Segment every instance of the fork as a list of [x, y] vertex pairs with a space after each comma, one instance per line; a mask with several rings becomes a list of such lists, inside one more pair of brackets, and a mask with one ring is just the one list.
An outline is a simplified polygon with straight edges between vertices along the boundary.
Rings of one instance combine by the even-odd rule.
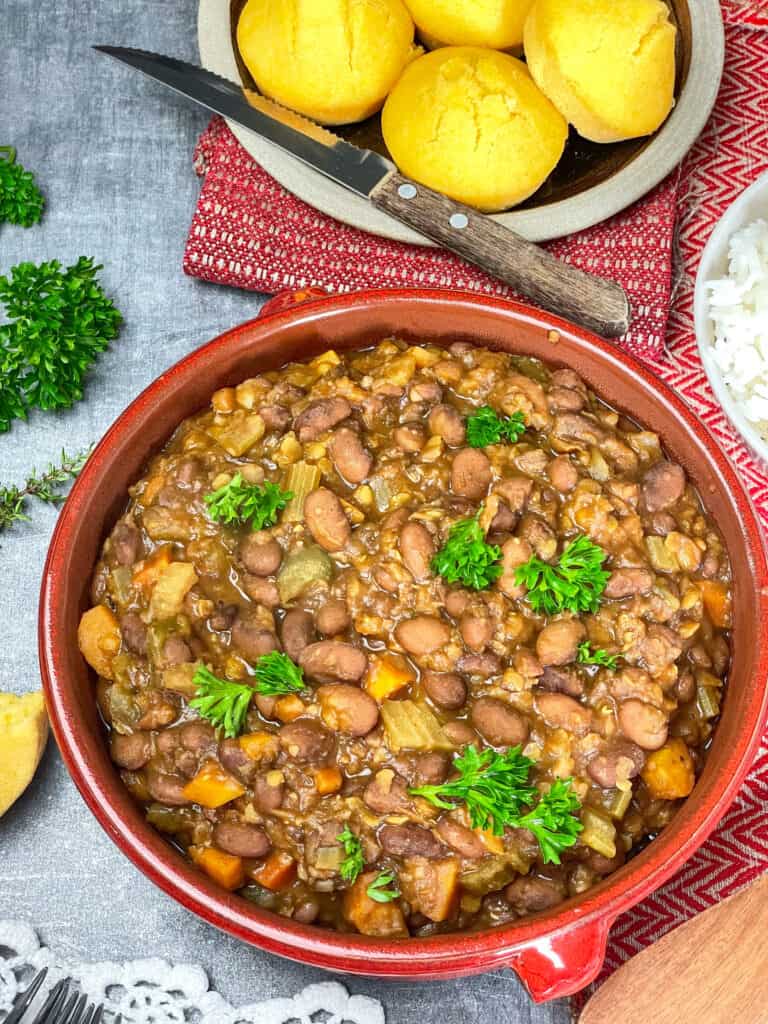
[[[27, 1024], [102, 1024], [103, 1006], [96, 1006], [89, 1004], [86, 996], [71, 990], [69, 979], [64, 979], [51, 989], [44, 1004], [31, 1021]], [[37, 975], [16, 1003], [4, 1024], [20, 1024], [27, 1011], [40, 989], [49, 969], [44, 968]], [[121, 1019], [119, 1015], [112, 1024], [120, 1024]]]

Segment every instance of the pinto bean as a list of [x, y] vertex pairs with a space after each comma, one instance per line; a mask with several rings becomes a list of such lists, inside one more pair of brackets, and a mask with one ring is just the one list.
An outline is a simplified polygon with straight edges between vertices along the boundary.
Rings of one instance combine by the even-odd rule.
[[465, 705], [467, 694], [467, 687], [463, 679], [458, 674], [450, 673], [440, 673], [429, 671], [422, 674], [422, 684], [429, 698], [439, 707], [449, 710], [453, 710]]
[[429, 404], [439, 403], [442, 398], [442, 389], [436, 381], [419, 382], [411, 386], [409, 393], [410, 400], [414, 402], [425, 402]]
[[162, 729], [176, 721], [179, 716], [179, 709], [176, 704], [159, 696], [157, 691], [149, 691], [149, 703], [147, 708], [136, 724], [139, 729], [147, 729], [151, 730]]
[[186, 780], [180, 776], [151, 770], [146, 772], [146, 786], [151, 797], [159, 803], [169, 806], [182, 806], [187, 805], [191, 802], [186, 798], [183, 791], [186, 785]]
[[529, 724], [520, 713], [499, 699], [490, 697], [482, 697], [474, 702], [471, 711], [471, 722], [487, 742], [494, 746], [513, 746], [525, 744], [529, 733]]
[[273, 778], [271, 773], [257, 775], [253, 783], [253, 802], [257, 809], [263, 813], [270, 814], [277, 810], [282, 806], [285, 790], [285, 785], [277, 772], [277, 778]]
[[363, 801], [370, 809], [379, 814], [408, 813], [412, 808], [412, 802], [409, 795], [406, 780], [401, 776], [390, 769], [381, 769], [363, 791]]
[[313, 719], [300, 718], [284, 726], [279, 730], [278, 735], [281, 748], [287, 752], [294, 759], [306, 762], [321, 762], [328, 758], [334, 747], [334, 737], [323, 724]]
[[351, 619], [346, 602], [340, 599], [330, 599], [316, 612], [315, 621], [317, 629], [322, 635], [333, 636], [343, 632], [349, 627]]
[[217, 604], [215, 609], [208, 619], [208, 624], [211, 629], [218, 632], [228, 631], [231, 627], [237, 614], [238, 606], [233, 604], [227, 605], [220, 601]]
[[544, 474], [549, 460], [547, 454], [544, 450], [536, 448], [518, 455], [515, 461], [519, 470], [532, 477], [539, 477]]
[[460, 720], [453, 720], [448, 722], [443, 726], [443, 730], [446, 736], [458, 747], [462, 747], [477, 742], [477, 733], [468, 722]]
[[248, 534], [241, 543], [238, 550], [238, 557], [248, 572], [254, 575], [263, 577], [274, 575], [278, 570], [282, 560], [282, 549], [277, 541], [264, 531], [260, 531]]
[[618, 599], [649, 593], [653, 586], [654, 578], [653, 573], [644, 568], [623, 568], [612, 571], [605, 588], [604, 595], [609, 598]]
[[542, 911], [552, 908], [562, 901], [567, 895], [565, 885], [561, 879], [531, 875], [519, 876], [505, 888], [505, 899], [519, 914], [528, 914]]
[[502, 662], [499, 656], [493, 652], [487, 652], [482, 654], [471, 654], [462, 656], [457, 663], [459, 670], [469, 675], [474, 675], [487, 678], [500, 674], [503, 668]]
[[547, 467], [547, 474], [551, 483], [555, 489], [562, 493], [569, 493], [578, 483], [579, 475], [577, 470], [566, 455], [561, 455], [552, 460]]
[[646, 532], [650, 534], [664, 537], [669, 533], [678, 530], [678, 525], [674, 517], [667, 512], [660, 511], [650, 515], [648, 521], [648, 527]]
[[695, 677], [690, 670], [684, 670], [679, 676], [675, 683], [674, 690], [674, 694], [680, 704], [689, 703], [694, 698], [696, 691]]
[[327, 398], [310, 403], [296, 418], [294, 422], [294, 428], [299, 441], [303, 444], [314, 440], [337, 424], [350, 416], [352, 409], [348, 401], [341, 397]]
[[292, 916], [295, 921], [304, 924], [312, 924], [317, 918], [321, 909], [318, 901], [312, 898], [308, 898], [300, 902], [296, 907]]
[[326, 488], [321, 487], [310, 493], [304, 504], [304, 516], [307, 526], [315, 541], [327, 551], [337, 551], [343, 549], [349, 541], [351, 530], [349, 522], [339, 499], [334, 493]]
[[128, 735], [112, 734], [110, 746], [112, 759], [120, 767], [133, 771], [143, 768], [152, 757], [152, 739], [150, 733], [145, 731], [138, 731]]
[[593, 417], [574, 412], [561, 412], [555, 415], [551, 432], [554, 439], [559, 442], [558, 450], [577, 450], [600, 444], [607, 436], [604, 428]]
[[322, 686], [316, 691], [320, 702], [323, 720], [332, 730], [354, 736], [365, 736], [376, 727], [379, 717], [379, 710], [376, 701], [366, 692], [358, 687], [342, 683], [332, 685]]
[[255, 660], [267, 653], [277, 649], [277, 640], [274, 634], [243, 613], [239, 613], [232, 626], [231, 635], [232, 645], [249, 660]]
[[618, 739], [610, 742], [590, 760], [587, 766], [587, 773], [601, 788], [610, 789], [615, 788], [617, 781], [633, 779], [639, 774], [643, 767], [645, 760], [645, 755], [642, 749], [634, 743], [626, 740]]
[[112, 534], [110, 543], [116, 559], [120, 565], [133, 565], [142, 555], [142, 544], [140, 531], [136, 525], [125, 520], [117, 524]]
[[585, 735], [592, 728], [592, 713], [590, 709], [583, 706], [575, 699], [565, 694], [557, 693], [540, 693], [535, 698], [535, 706], [537, 711], [548, 725], [553, 728], [563, 729], [576, 735]]
[[449, 405], [441, 404], [436, 406], [429, 412], [428, 423], [430, 433], [441, 437], [449, 447], [458, 447], [464, 443], [466, 435], [465, 427], [462, 419], [457, 410]]
[[280, 605], [280, 600], [278, 588], [274, 582], [261, 577], [245, 574], [242, 578], [242, 586], [247, 595], [255, 602], [262, 605], [267, 608], [273, 609]]
[[481, 652], [486, 648], [493, 638], [495, 627], [493, 620], [487, 617], [466, 612], [460, 617], [459, 628], [465, 646], [476, 652]]
[[303, 650], [299, 660], [301, 666], [309, 678], [321, 682], [342, 682], [357, 683], [365, 673], [368, 665], [368, 659], [363, 651], [349, 644], [331, 640], [325, 640], [311, 644]]
[[420, 452], [426, 442], [426, 434], [423, 427], [416, 423], [409, 422], [396, 428], [393, 434], [393, 438], [398, 447], [404, 451], [410, 453]]
[[498, 581], [498, 587], [506, 596], [514, 599], [522, 597], [525, 592], [525, 588], [517, 584], [515, 578], [517, 568], [529, 560], [534, 552], [527, 540], [517, 537], [510, 537], [502, 546], [502, 573]]
[[680, 465], [665, 460], [661, 460], [656, 463], [645, 473], [641, 482], [641, 492], [646, 510], [651, 513], [665, 510], [673, 506], [683, 495], [685, 488], [685, 473]]
[[394, 635], [400, 645], [410, 654], [418, 656], [427, 655], [442, 648], [449, 642], [451, 635], [451, 630], [448, 624], [433, 616], [420, 615], [411, 619], [399, 622], [395, 629]]
[[587, 389], [585, 383], [576, 372], [569, 368], [561, 368], [552, 373], [550, 380], [552, 386], [564, 387], [580, 391], [583, 395], [587, 396]]
[[404, 524], [399, 534], [398, 545], [404, 564], [416, 581], [426, 580], [430, 573], [430, 563], [435, 553], [435, 546], [432, 536], [427, 528], [420, 522], [412, 520]]
[[553, 386], [548, 393], [548, 403], [550, 411], [554, 413], [561, 412], [580, 412], [586, 404], [586, 398], [584, 394], [572, 388], [557, 386]]
[[129, 611], [120, 616], [120, 629], [123, 643], [126, 648], [135, 654], [144, 655], [147, 651], [147, 627], [140, 617], [138, 613]]
[[252, 774], [256, 764], [248, 758], [236, 739], [226, 738], [219, 744], [218, 753], [219, 759], [224, 768], [237, 778], [247, 778]]
[[512, 513], [518, 514], [524, 511], [533, 488], [533, 481], [528, 477], [519, 476], [503, 480], [495, 486], [494, 491], [502, 497]]
[[578, 619], [562, 619], [550, 623], [541, 630], [536, 641], [536, 653], [542, 666], [554, 665], [559, 666], [576, 661], [578, 645], [586, 637], [586, 629]]
[[194, 753], [201, 753], [216, 744], [216, 733], [212, 726], [206, 722], [198, 721], [189, 721], [180, 726], [178, 731], [181, 744], [184, 748]]
[[637, 644], [635, 649], [645, 663], [651, 675], [656, 675], [675, 662], [682, 652], [683, 646], [682, 641], [678, 634], [667, 627], [660, 624], [654, 624], [649, 626], [645, 637]]
[[434, 751], [421, 754], [414, 754], [406, 758], [405, 763], [401, 770], [412, 786], [433, 785], [439, 785], [445, 781], [451, 768], [451, 757], [445, 752]]
[[[504, 501], [496, 500], [496, 510], [488, 528], [488, 535], [495, 535], [509, 533], [515, 528], [518, 520], [517, 514], [512, 512], [508, 505]], [[492, 494], [491, 501], [495, 497]]]
[[315, 629], [313, 617], [310, 613], [302, 609], [295, 608], [287, 611], [280, 628], [280, 632], [283, 649], [293, 661], [298, 662], [301, 655], [305, 648], [315, 640]]
[[630, 699], [622, 702], [619, 707], [618, 716], [620, 728], [628, 739], [644, 750], [656, 750], [663, 746], [666, 741], [668, 733], [668, 723], [667, 716], [657, 708], [645, 702], [635, 699]]
[[236, 857], [251, 858], [259, 858], [264, 856], [271, 850], [271, 843], [265, 831], [257, 826], [235, 822], [220, 822], [215, 827], [213, 833], [213, 843], [219, 849]]
[[333, 432], [328, 448], [332, 460], [339, 475], [351, 484], [361, 484], [370, 473], [374, 461], [372, 456], [363, 445], [359, 436], [355, 431], [348, 427], [342, 427]]
[[539, 661], [532, 652], [526, 648], [518, 648], [513, 659], [513, 665], [516, 671], [525, 677], [535, 679], [541, 677], [544, 673], [544, 669]]
[[443, 817], [437, 826], [436, 830], [441, 840], [463, 857], [470, 859], [479, 859], [485, 856], [488, 852], [480, 838], [475, 832], [448, 817]]
[[540, 559], [547, 561], [553, 557], [557, 550], [557, 538], [552, 528], [539, 516], [531, 514], [526, 514], [521, 521], [519, 531], [520, 536], [528, 542]]
[[427, 829], [414, 824], [404, 825], [387, 825], [380, 827], [378, 834], [379, 842], [384, 852], [392, 856], [405, 857], [422, 857], [431, 859], [443, 857], [446, 852], [444, 845]]
[[171, 635], [165, 642], [163, 646], [163, 658], [166, 663], [170, 665], [177, 665], [191, 662], [193, 658], [192, 652], [188, 643], [181, 637], [177, 635]]
[[624, 864], [626, 859], [626, 854], [622, 846], [617, 844], [616, 854], [613, 858], [609, 858], [592, 850], [589, 851], [586, 859], [586, 863], [597, 875], [602, 876], [611, 874]]
[[452, 618], [458, 619], [468, 606], [471, 600], [470, 594], [467, 591], [461, 590], [450, 591], [445, 595], [444, 604], [445, 609]]
[[288, 409], [280, 405], [265, 405], [259, 407], [258, 411], [264, 422], [267, 432], [283, 433], [287, 427], [291, 420], [291, 415]]
[[557, 668], [553, 666], [547, 666], [538, 681], [538, 685], [546, 692], [563, 693], [571, 697], [580, 697], [584, 690], [584, 681], [576, 669], [564, 668]]
[[453, 493], [475, 500], [479, 500], [485, 496], [492, 481], [492, 473], [490, 461], [483, 451], [478, 449], [466, 448], [459, 451], [453, 459], [451, 471], [451, 485]]

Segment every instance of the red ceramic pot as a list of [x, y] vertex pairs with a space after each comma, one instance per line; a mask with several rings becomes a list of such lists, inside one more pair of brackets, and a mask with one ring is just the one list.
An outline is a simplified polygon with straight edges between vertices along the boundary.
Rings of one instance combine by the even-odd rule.
[[[320, 299], [275, 312], [231, 330], [181, 361], [142, 393], [116, 421], [89, 459], [60, 515], [44, 571], [39, 624], [40, 658], [53, 729], [67, 766], [89, 807], [118, 846], [158, 886], [209, 923], [260, 948], [312, 965], [345, 972], [411, 980], [442, 979], [506, 967], [514, 968], [537, 1002], [571, 994], [593, 980], [603, 960], [608, 932], [615, 919], [675, 873], [712, 831], [733, 798], [754, 759], [765, 715], [768, 660], [768, 575], [759, 524], [739, 478], [696, 416], [646, 369], [608, 343], [552, 317], [510, 302], [475, 295], [422, 291], [377, 291]], [[262, 910], [217, 886], [189, 864], [146, 822], [111, 764], [96, 707], [93, 679], [76, 647], [76, 626], [88, 601], [89, 579], [103, 540], [126, 503], [126, 492], [181, 419], [204, 407], [215, 389], [332, 347], [343, 350], [364, 347], [392, 334], [413, 341], [444, 343], [460, 339], [507, 351], [530, 354], [552, 364], [573, 368], [609, 403], [660, 434], [670, 455], [684, 466], [718, 524], [728, 547], [734, 578], [733, 662], [724, 710], [703, 775], [669, 827], [639, 855], [584, 896], [511, 925], [483, 932], [418, 939], [383, 941], [304, 926]]]

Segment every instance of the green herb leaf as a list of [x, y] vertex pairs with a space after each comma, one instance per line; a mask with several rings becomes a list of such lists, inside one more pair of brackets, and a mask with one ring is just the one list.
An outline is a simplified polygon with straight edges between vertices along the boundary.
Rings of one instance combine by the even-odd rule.
[[528, 588], [527, 599], [534, 611], [552, 615], [565, 611], [577, 613], [597, 611], [610, 573], [602, 569], [602, 564], [607, 556], [601, 548], [594, 544], [583, 534], [566, 546], [556, 565], [551, 565], [534, 556], [515, 570], [515, 582]]
[[467, 418], [466, 425], [466, 431], [467, 443], [474, 448], [480, 448], [506, 441], [512, 443], [516, 443], [525, 431], [526, 426], [522, 412], [518, 411], [511, 416], [500, 417], [491, 406], [483, 406]]
[[240, 735], [244, 727], [249, 706], [255, 690], [250, 686], [217, 677], [203, 664], [197, 666], [192, 680], [197, 688], [197, 696], [188, 704], [216, 727], [223, 729], [225, 737], [234, 738]]
[[257, 682], [255, 688], [258, 693], [267, 696], [276, 696], [299, 692], [305, 688], [305, 684], [302, 669], [292, 661], [288, 655], [276, 651], [272, 651], [260, 657], [256, 662], [254, 668]]
[[488, 587], [501, 575], [502, 568], [499, 562], [501, 550], [498, 546], [487, 543], [477, 517], [457, 521], [451, 528], [446, 543], [431, 560], [431, 568], [433, 572], [440, 575], [449, 583], [461, 583], [463, 586], [478, 590]]
[[44, 205], [44, 198], [36, 184], [33, 175], [16, 162], [16, 152], [11, 146], [0, 147], [0, 223], [4, 221], [27, 228], [40, 221]]
[[573, 846], [583, 828], [582, 822], [573, 814], [580, 808], [579, 799], [571, 789], [572, 779], [556, 780], [531, 811], [514, 821], [513, 827], [526, 829], [533, 833], [539, 843], [544, 863], [560, 864], [560, 853], [565, 849]]
[[29, 498], [35, 498], [42, 502], [55, 505], [64, 501], [65, 497], [59, 490], [77, 476], [90, 454], [92, 447], [71, 456], [67, 455], [62, 449], [59, 464], [50, 463], [43, 473], [38, 474], [33, 470], [22, 487], [12, 486], [0, 486], [0, 531], [19, 521], [28, 521], [29, 517], [26, 513], [26, 503]]
[[396, 887], [386, 888], [395, 882], [395, 876], [391, 873], [380, 873], [369, 885], [366, 890], [368, 897], [373, 900], [380, 903], [387, 903], [399, 898], [400, 894]]
[[82, 398], [85, 376], [96, 358], [117, 335], [123, 318], [99, 286], [95, 275], [102, 268], [83, 256], [65, 271], [56, 260], [38, 265], [27, 262], [13, 267], [9, 277], [0, 277], [0, 302], [4, 303], [9, 322], [0, 327], [0, 376], [3, 380], [0, 395], [0, 432], [7, 431], [15, 418], [25, 418], [28, 410], [34, 407], [44, 410], [66, 408]]
[[237, 472], [229, 483], [204, 496], [211, 519], [226, 524], [241, 524], [250, 523], [252, 529], [256, 531], [275, 525], [279, 514], [293, 497], [293, 493], [282, 491], [278, 485], [267, 481], [261, 485], [244, 483], [241, 472]]
[[473, 828], [491, 829], [495, 835], [502, 835], [505, 828], [522, 808], [530, 804], [537, 791], [528, 781], [530, 770], [534, 762], [523, 755], [520, 746], [515, 746], [501, 754], [489, 748], [479, 751], [473, 744], [452, 762], [458, 777], [439, 785], [429, 785], [410, 789], [410, 793], [423, 797], [436, 806], [445, 809], [453, 809], [458, 801], [466, 804]]
[[605, 649], [597, 648], [593, 650], [589, 642], [585, 641], [578, 645], [578, 662], [582, 664], [589, 665], [603, 666], [613, 671], [617, 669], [618, 658], [618, 654], [609, 654]]
[[360, 839], [347, 827], [335, 838], [343, 845], [345, 856], [339, 868], [339, 872], [342, 879], [351, 883], [355, 881], [364, 868], [364, 859]]

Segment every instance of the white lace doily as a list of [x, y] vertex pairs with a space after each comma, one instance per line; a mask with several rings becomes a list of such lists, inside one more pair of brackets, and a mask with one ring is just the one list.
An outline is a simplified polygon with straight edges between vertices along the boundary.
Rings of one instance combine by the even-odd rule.
[[48, 971], [42, 996], [63, 977], [72, 978], [91, 1001], [105, 1005], [105, 1024], [109, 1024], [119, 1012], [124, 1024], [290, 1024], [386, 1024], [383, 1008], [376, 999], [351, 994], [337, 982], [314, 983], [292, 997], [278, 998], [235, 1008], [210, 987], [204, 969], [193, 965], [173, 965], [162, 959], [146, 959], [127, 962], [69, 963], [41, 944], [34, 929], [22, 921], [0, 920], [0, 1024], [5, 1020], [17, 996], [24, 991], [39, 970], [47, 966]]

